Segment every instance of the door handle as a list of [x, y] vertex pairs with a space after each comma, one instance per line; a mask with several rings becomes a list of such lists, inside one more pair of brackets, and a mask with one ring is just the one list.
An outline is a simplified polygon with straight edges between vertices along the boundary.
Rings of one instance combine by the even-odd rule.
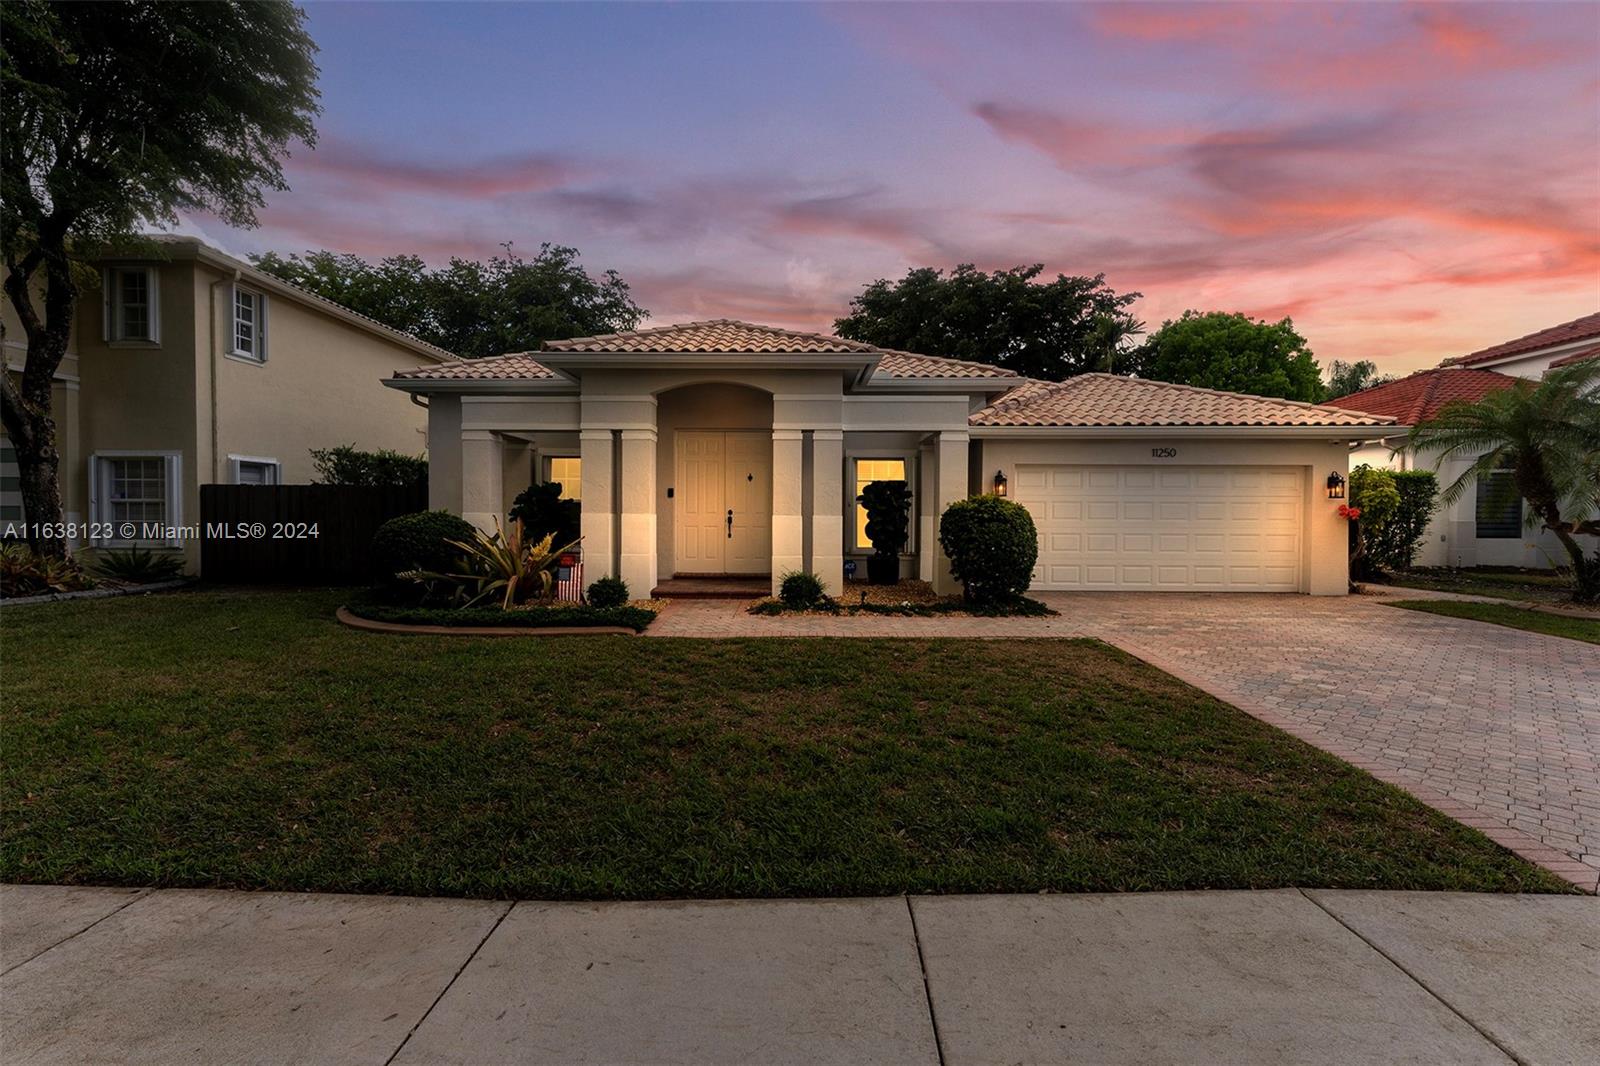
[[731, 540], [734, 517], [734, 511], [728, 508], [726, 517], [727, 533], [727, 538]]

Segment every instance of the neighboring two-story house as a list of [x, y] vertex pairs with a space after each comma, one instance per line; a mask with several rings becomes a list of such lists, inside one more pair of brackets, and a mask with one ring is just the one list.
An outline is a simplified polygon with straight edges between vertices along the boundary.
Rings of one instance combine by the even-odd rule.
[[[153, 255], [100, 261], [101, 289], [83, 293], [67, 355], [58, 372], [54, 398], [65, 519], [71, 524], [157, 523], [173, 527], [199, 522], [199, 485], [211, 483], [292, 483], [312, 480], [311, 450], [344, 444], [420, 455], [426, 450], [427, 412], [409, 397], [379, 386], [377, 381], [416, 364], [455, 362], [452, 354], [279, 280], [192, 238], [158, 238]], [[0, 524], [23, 519], [14, 452], [0, 436]], [[20, 370], [27, 350], [22, 331], [8, 300], [3, 302], [5, 359], [9, 369]], [[192, 539], [139, 540], [139, 544], [184, 552], [191, 571], [199, 569], [199, 542]], [[126, 541], [106, 538], [81, 547], [122, 547]]]
[[[1600, 312], [1459, 357], [1402, 379], [1329, 401], [1328, 405], [1389, 418], [1408, 427], [1431, 418], [1448, 402], [1475, 401], [1520, 379], [1538, 380], [1551, 369], [1600, 357]], [[1509, 566], [1541, 568], [1565, 561], [1565, 553], [1552, 533], [1526, 529], [1524, 502], [1500, 482], [1511, 474], [1498, 472], [1480, 480], [1454, 505], [1439, 507], [1415, 561], [1422, 566]], [[1441, 491], [1471, 467], [1474, 457], [1453, 458], [1440, 465], [1435, 455], [1416, 455], [1404, 447], [1404, 436], [1366, 442], [1351, 453], [1351, 467], [1361, 464], [1398, 469], [1437, 469]]]

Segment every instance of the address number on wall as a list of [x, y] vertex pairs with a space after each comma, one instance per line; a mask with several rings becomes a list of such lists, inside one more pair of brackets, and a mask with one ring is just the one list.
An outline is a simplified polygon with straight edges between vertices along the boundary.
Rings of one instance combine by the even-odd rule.
[[1153, 447], [1151, 453], [1153, 458], [1159, 458], [1163, 459], [1176, 457], [1178, 453], [1176, 447]]

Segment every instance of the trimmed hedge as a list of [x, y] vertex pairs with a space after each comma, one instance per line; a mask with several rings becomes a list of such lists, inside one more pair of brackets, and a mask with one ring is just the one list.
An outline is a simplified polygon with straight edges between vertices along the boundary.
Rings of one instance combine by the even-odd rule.
[[586, 590], [586, 600], [591, 607], [604, 609], [626, 605], [630, 597], [630, 591], [626, 582], [619, 577], [613, 576], [604, 576], [591, 583]]
[[1437, 508], [1438, 480], [1435, 472], [1428, 470], [1391, 471], [1399, 497], [1398, 507], [1387, 523], [1367, 538], [1367, 549], [1374, 563], [1383, 570], [1405, 570], [1411, 568], [1421, 547], [1431, 519]]
[[366, 602], [357, 602], [345, 605], [352, 614], [367, 620], [406, 625], [428, 625], [458, 627], [526, 627], [530, 628], [619, 626], [642, 632], [656, 617], [656, 613], [644, 608], [626, 606], [599, 608], [586, 605], [557, 605], [522, 608], [507, 611], [496, 608], [440, 608], [397, 606]]
[[471, 542], [475, 531], [472, 525], [453, 513], [441, 509], [399, 516], [383, 523], [374, 534], [371, 547], [375, 565], [387, 583], [395, 583], [395, 574], [406, 570], [419, 569], [436, 572], [448, 570], [462, 554], [461, 550], [446, 542], [453, 540]]
[[939, 543], [951, 561], [951, 573], [964, 584], [966, 600], [978, 603], [1003, 603], [1019, 597], [1028, 589], [1038, 552], [1038, 536], [1031, 516], [1025, 507], [994, 495], [980, 495], [956, 501], [947, 508], [940, 521]]

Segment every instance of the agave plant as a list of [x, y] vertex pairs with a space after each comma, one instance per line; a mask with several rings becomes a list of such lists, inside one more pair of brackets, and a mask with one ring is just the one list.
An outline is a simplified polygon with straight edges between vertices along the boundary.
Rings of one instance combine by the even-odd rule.
[[447, 584], [455, 587], [457, 600], [464, 606], [475, 606], [498, 596], [503, 610], [534, 599], [547, 599], [552, 595], [555, 583], [554, 570], [562, 554], [574, 549], [580, 541], [575, 540], [559, 548], [554, 547], [554, 534], [531, 543], [526, 539], [522, 520], [513, 520], [508, 530], [503, 530], [497, 518], [493, 534], [475, 530], [472, 540], [448, 540], [462, 552], [458, 571], [448, 572], [415, 570], [402, 573], [400, 577], [430, 585]]
[[0, 542], [0, 595], [8, 597], [83, 590], [94, 587], [94, 581], [74, 559], [35, 554], [25, 543], [13, 541]]
[[182, 556], [164, 554], [158, 555], [148, 549], [134, 547], [124, 551], [107, 551], [99, 554], [92, 566], [93, 571], [100, 576], [133, 583], [150, 583], [170, 580], [183, 574], [185, 562]]

